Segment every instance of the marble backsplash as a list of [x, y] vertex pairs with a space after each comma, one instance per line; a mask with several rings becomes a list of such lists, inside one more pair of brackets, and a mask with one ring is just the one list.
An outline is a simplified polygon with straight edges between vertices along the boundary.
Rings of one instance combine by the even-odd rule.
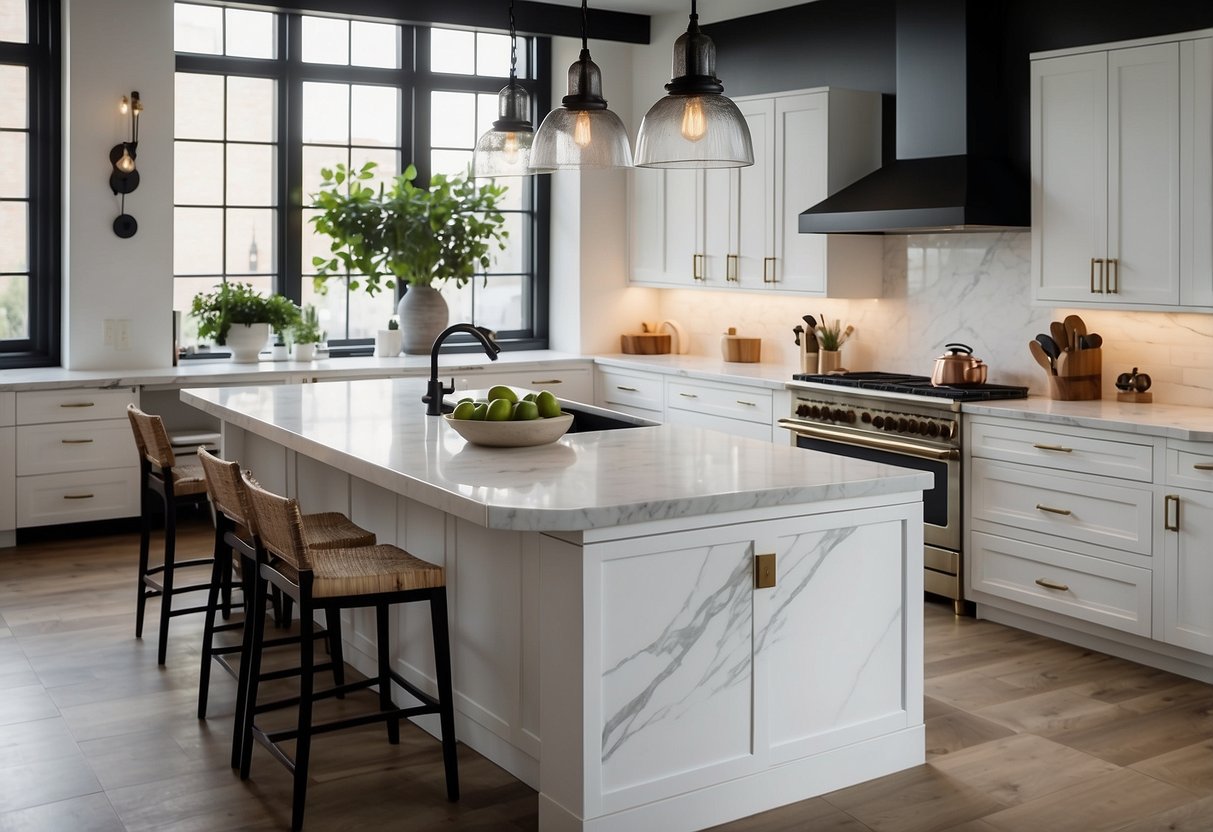
[[1032, 306], [1030, 286], [1031, 235], [1027, 232], [1002, 233], [889, 236], [884, 240], [884, 297], [870, 300], [837, 300], [729, 291], [669, 290], [661, 292], [661, 317], [676, 319], [688, 333], [693, 354], [719, 356], [720, 333], [732, 325], [741, 335], [762, 337], [762, 362], [795, 365], [799, 357], [791, 331], [805, 313], [853, 324], [856, 332], [843, 349], [843, 363], [849, 369], [928, 374], [947, 342], [964, 342], [990, 366], [990, 382], [1030, 386], [1032, 394], [1047, 394], [1046, 376], [1027, 351], [1028, 340], [1071, 311], [1081, 315], [1091, 331], [1103, 335], [1104, 398], [1114, 398], [1114, 376], [1135, 366], [1152, 375], [1156, 401], [1213, 407], [1213, 315], [1056, 309]]

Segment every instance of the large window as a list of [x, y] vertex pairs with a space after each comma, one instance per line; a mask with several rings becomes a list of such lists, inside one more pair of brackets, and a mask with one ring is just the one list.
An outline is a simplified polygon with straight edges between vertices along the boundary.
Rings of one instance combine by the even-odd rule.
[[58, 93], [59, 84], [57, 44], [58, 3], [41, 0], [0, 0], [0, 172], [0, 308], [0, 366], [34, 366], [58, 363], [59, 258], [58, 179], [59, 158]]
[[[241, 280], [316, 306], [331, 344], [355, 343], [372, 338], [394, 312], [398, 294], [388, 290], [371, 297], [362, 289], [347, 290], [347, 278], [329, 277], [326, 293], [313, 289], [313, 256], [327, 256], [330, 241], [312, 231], [312, 196], [319, 188], [320, 170], [340, 162], [353, 167], [376, 162], [376, 179], [387, 181], [412, 161], [425, 182], [432, 172], [464, 173], [477, 137], [496, 117], [496, 93], [509, 74], [509, 40], [505, 35], [412, 27], [385, 21], [347, 20], [179, 3], [175, 5], [177, 54], [175, 308], [186, 310], [193, 295], [221, 280]], [[445, 286], [453, 320], [466, 320], [495, 329], [506, 345], [541, 346], [546, 336], [546, 183], [528, 178], [505, 180], [509, 244], [489, 272], [461, 289]], [[535, 42], [520, 38], [519, 51], [522, 82], [541, 90]]]

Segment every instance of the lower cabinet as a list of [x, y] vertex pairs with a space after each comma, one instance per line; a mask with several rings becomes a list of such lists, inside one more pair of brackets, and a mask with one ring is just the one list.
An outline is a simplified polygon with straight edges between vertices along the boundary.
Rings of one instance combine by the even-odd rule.
[[1167, 447], [1166, 484], [1160, 507], [1164, 539], [1162, 553], [1165, 582], [1163, 597], [1163, 637], [1168, 643], [1213, 655], [1213, 445], [1172, 440]]

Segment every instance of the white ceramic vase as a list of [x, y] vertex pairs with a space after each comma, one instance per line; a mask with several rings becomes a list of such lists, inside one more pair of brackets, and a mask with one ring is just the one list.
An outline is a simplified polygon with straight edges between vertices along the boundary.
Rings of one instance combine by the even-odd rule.
[[256, 323], [252, 324], [231, 324], [226, 337], [225, 347], [231, 352], [231, 361], [235, 363], [253, 363], [258, 361], [260, 351], [266, 346], [270, 333], [270, 325], [266, 323]]
[[409, 286], [398, 306], [398, 318], [400, 322], [404, 353], [412, 355], [428, 355], [435, 340], [448, 325], [449, 311], [445, 299], [439, 291], [430, 286]]
[[313, 342], [311, 343], [295, 343], [293, 346], [294, 360], [298, 362], [311, 362], [314, 358], [317, 344]]
[[376, 331], [374, 353], [375, 357], [395, 357], [400, 354], [402, 345], [402, 338], [400, 329], [386, 329]]

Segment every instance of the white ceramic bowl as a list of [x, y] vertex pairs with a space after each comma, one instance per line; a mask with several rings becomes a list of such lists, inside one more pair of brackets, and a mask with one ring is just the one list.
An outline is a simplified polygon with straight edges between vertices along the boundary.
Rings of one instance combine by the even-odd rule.
[[455, 420], [448, 414], [444, 416], [446, 422], [471, 444], [494, 447], [523, 447], [541, 445], [556, 441], [567, 432], [574, 420], [571, 414], [563, 413], [559, 416], [523, 421], [499, 421]]

